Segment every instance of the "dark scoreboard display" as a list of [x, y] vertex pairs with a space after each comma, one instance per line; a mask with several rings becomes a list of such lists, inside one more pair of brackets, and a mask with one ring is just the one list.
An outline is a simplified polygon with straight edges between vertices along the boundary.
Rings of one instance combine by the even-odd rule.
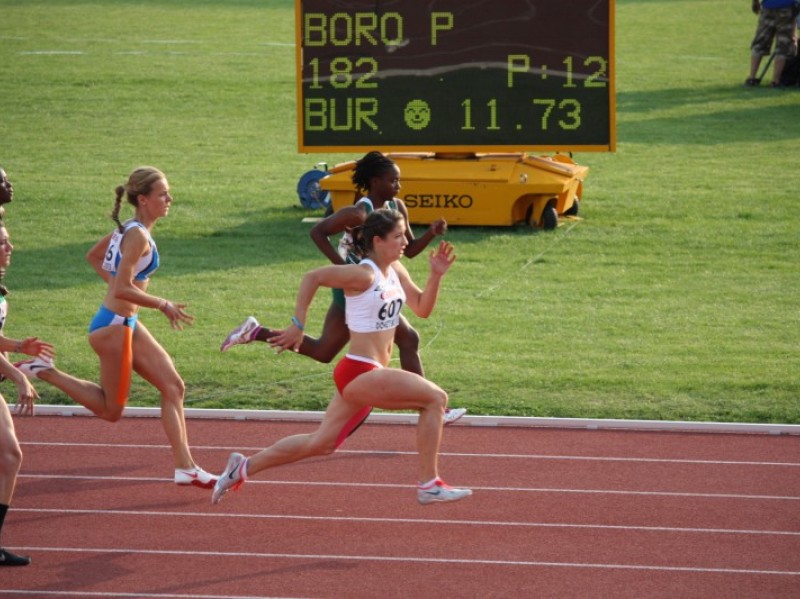
[[372, 149], [449, 152], [556, 150], [613, 151], [615, 147], [614, 0], [296, 0], [299, 151], [312, 152]]

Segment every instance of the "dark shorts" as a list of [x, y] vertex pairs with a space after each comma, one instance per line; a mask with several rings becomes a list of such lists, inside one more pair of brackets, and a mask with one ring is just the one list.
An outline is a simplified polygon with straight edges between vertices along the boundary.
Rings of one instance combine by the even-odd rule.
[[765, 56], [771, 54], [773, 38], [775, 41], [775, 52], [778, 57], [788, 58], [795, 55], [796, 48], [793, 43], [794, 21], [796, 16], [792, 7], [777, 9], [762, 9], [760, 14], [756, 33], [751, 46], [752, 55]]

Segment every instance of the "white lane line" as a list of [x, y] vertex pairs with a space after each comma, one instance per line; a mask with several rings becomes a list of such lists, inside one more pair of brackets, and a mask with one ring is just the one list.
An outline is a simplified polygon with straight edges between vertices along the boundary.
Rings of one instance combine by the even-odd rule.
[[[488, 487], [472, 486], [473, 490], [501, 492], [552, 493], [614, 495], [722, 499], [799, 501], [800, 496], [758, 495], [748, 494], [653, 491], [590, 489], [549, 488], [511, 487]], [[146, 482], [171, 483], [172, 479], [153, 477], [73, 475], [55, 474], [22, 473], [16, 478], [68, 480], [104, 481], [127, 482]], [[248, 480], [248, 485], [258, 484], [279, 485], [291, 485], [337, 487], [360, 487], [402, 489], [408, 490], [412, 487], [407, 484], [340, 482], [262, 480], [261, 480]]]
[[75, 51], [53, 50], [41, 50], [39, 51], [21, 51], [16, 54], [21, 55], [85, 55], [86, 53], [82, 51]]
[[[81, 599], [97, 597], [98, 598], [123, 598], [146, 599], [276, 599], [270, 596], [236, 595], [181, 594], [167, 593], [145, 593], [105, 592], [81, 590], [80, 595]], [[36, 597], [75, 597], [75, 591], [58, 591], [24, 590], [20, 589], [6, 590], [0, 589], [0, 595], [4, 595]]]
[[444, 525], [489, 527], [541, 528], [580, 529], [639, 531], [665, 533], [691, 533], [737, 535], [792, 536], [800, 538], [800, 531], [761, 530], [651, 526], [532, 522], [493, 521], [442, 519], [327, 516], [294, 515], [282, 514], [245, 514], [169, 511], [109, 509], [83, 509], [25, 508], [15, 507], [14, 512], [18, 514], [24, 513], [70, 515], [112, 516], [214, 518], [228, 519], [285, 520], [398, 524]]
[[409, 556], [348, 555], [338, 554], [298, 554], [251, 552], [231, 552], [183, 550], [145, 550], [130, 548], [68, 548], [27, 546], [15, 548], [23, 552], [91, 553], [138, 555], [175, 555], [187, 557], [240, 558], [305, 560], [329, 560], [375, 562], [400, 562], [430, 564], [496, 565], [524, 567], [557, 567], [587, 569], [612, 569], [704, 573], [716, 573], [754, 575], [800, 576], [800, 571], [678, 566], [663, 566], [643, 564], [632, 564], [531, 561], [445, 558]]
[[[466, 453], [461, 452], [440, 452], [440, 456], [479, 458], [546, 460], [577, 461], [591, 461], [642, 463], [663, 463], [680, 464], [750, 466], [791, 467], [800, 467], [800, 462], [743, 461], [729, 460], [708, 460], [677, 458], [660, 458], [608, 456], [555, 455], [539, 454]], [[85, 447], [100, 448], [118, 448], [148, 450], [159, 450], [168, 449], [169, 445], [165, 445], [68, 442], [38, 441], [21, 441], [21, 446]], [[418, 455], [413, 451], [373, 450], [340, 450], [336, 454], [373, 455]], [[264, 447], [237, 447], [192, 445], [192, 450], [244, 451], [242, 452], [260, 451]]]

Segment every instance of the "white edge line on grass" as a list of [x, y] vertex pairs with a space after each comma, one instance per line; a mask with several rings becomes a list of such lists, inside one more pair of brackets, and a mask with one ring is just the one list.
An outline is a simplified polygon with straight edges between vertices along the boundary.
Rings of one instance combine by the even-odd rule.
[[642, 532], [739, 535], [788, 536], [800, 536], [800, 531], [679, 527], [632, 525], [618, 525], [546, 522], [495, 521], [471, 520], [368, 517], [295, 515], [289, 514], [244, 514], [172, 511], [108, 509], [22, 508], [16, 506], [13, 512], [40, 514], [49, 513], [69, 515], [117, 516], [213, 518], [268, 520], [286, 520], [396, 524], [407, 524], [459, 526], [527, 528], [548, 528], [637, 531]]
[[[606, 419], [527, 417], [505, 416], [473, 416], [467, 415], [451, 426], [516, 427], [528, 427], [601, 430], [626, 430], [753, 434], [790, 435], [800, 435], [800, 425], [763, 423], [740, 423], [673, 421]], [[324, 411], [266, 410], [185, 408], [186, 418], [253, 420], [321, 421]], [[91, 412], [81, 406], [57, 405], [36, 405], [35, 410], [38, 415], [92, 416]], [[396, 424], [417, 424], [418, 414], [373, 412], [367, 420], [371, 423]], [[161, 409], [156, 407], [126, 407], [125, 416], [150, 417], [160, 417]], [[16, 404], [10, 404], [12, 411], [16, 408]]]
[[39, 51], [21, 51], [17, 53], [19, 55], [30, 56], [34, 56], [61, 55], [82, 55], [87, 54], [83, 51], [76, 51], [54, 50], [43, 50]]
[[143, 555], [177, 555], [182, 556], [224, 558], [228, 557], [241, 558], [307, 560], [322, 560], [390, 562], [432, 563], [479, 565], [500, 565], [524, 567], [560, 567], [586, 569], [609, 569], [731, 574], [800, 576], [800, 571], [791, 571], [729, 568], [712, 568], [685, 566], [664, 566], [641, 564], [619, 564], [501, 560], [444, 558], [401, 556], [342, 555], [332, 554], [296, 554], [252, 552], [187, 551], [175, 550], [145, 550], [129, 548], [68, 548], [27, 546], [16, 548], [22, 551], [29, 552], [36, 551], [66, 553], [93, 553]]

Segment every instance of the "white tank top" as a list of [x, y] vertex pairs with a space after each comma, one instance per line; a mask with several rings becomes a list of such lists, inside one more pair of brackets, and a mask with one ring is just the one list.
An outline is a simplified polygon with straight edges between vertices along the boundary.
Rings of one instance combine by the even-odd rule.
[[0, 334], [2, 333], [6, 318], [7, 317], [8, 305], [4, 297], [0, 294]]
[[365, 333], [393, 329], [399, 325], [400, 319], [400, 311], [406, 300], [406, 296], [395, 270], [390, 267], [386, 278], [371, 259], [362, 259], [360, 265], [370, 265], [375, 274], [375, 279], [367, 290], [356, 296], [347, 296], [345, 305], [347, 327], [354, 332]]

